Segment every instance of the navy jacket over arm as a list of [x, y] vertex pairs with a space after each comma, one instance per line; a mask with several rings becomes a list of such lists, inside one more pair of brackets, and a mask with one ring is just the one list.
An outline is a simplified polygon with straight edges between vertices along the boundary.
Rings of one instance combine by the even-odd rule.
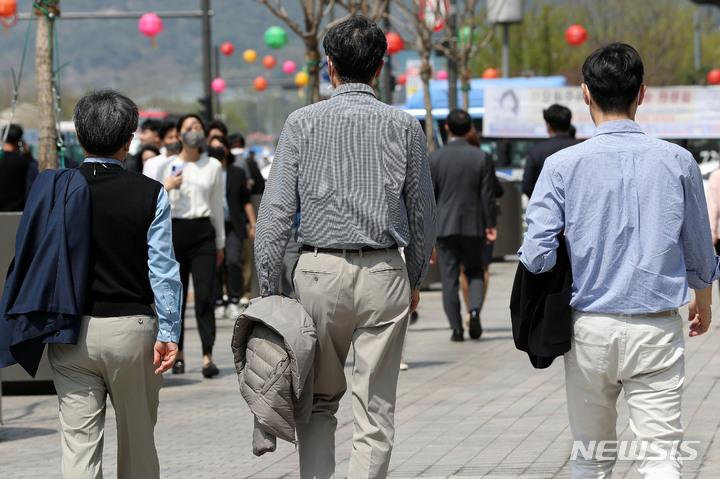
[[15, 257], [9, 268], [0, 308], [0, 368], [18, 363], [34, 377], [46, 343], [76, 343], [87, 291], [91, 233], [90, 227], [91, 207], [89, 188], [81, 173], [74, 169], [44, 170], [33, 184], [16, 236]]

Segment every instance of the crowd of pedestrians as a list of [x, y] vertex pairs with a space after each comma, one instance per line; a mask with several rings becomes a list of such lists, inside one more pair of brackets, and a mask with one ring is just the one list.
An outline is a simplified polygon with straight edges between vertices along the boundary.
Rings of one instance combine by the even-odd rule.
[[[237, 319], [249, 297], [251, 257], [255, 265], [261, 298], [284, 293], [294, 296], [314, 321], [313, 367], [303, 387], [309, 409], [295, 414], [301, 478], [334, 477], [336, 414], [348, 387], [344, 366], [352, 350], [351, 386], [354, 433], [348, 477], [385, 478], [394, 444], [396, 390], [408, 324], [420, 301], [420, 289], [431, 262], [439, 264], [444, 308], [454, 342], [482, 338], [481, 314], [494, 242], [498, 238], [496, 198], [503, 194], [489, 156], [481, 150], [468, 111], [453, 109], [446, 119], [447, 144], [429, 155], [422, 127], [413, 117], [378, 100], [372, 85], [383, 69], [387, 40], [379, 26], [359, 15], [333, 26], [323, 40], [332, 90], [330, 99], [294, 111], [285, 122], [266, 183], [241, 137], [216, 120], [206, 125], [198, 114], [183, 115], [177, 122], [148, 120], [139, 125], [137, 105], [113, 89], [88, 92], [77, 104], [73, 118], [85, 159], [77, 169], [49, 170], [39, 175], [17, 125], [9, 127], [0, 164], [0, 211], [24, 211], [18, 234], [18, 245], [0, 307], [0, 367], [17, 362], [33, 372], [46, 342], [60, 407], [63, 451], [62, 468], [65, 478], [101, 477], [105, 400], [111, 398], [118, 422], [118, 477], [159, 477], [160, 468], [153, 438], [163, 372], [185, 374], [185, 315], [191, 274], [203, 377], [210, 379], [221, 373], [213, 358], [217, 318]], [[711, 319], [711, 284], [720, 277], [719, 260], [712, 248], [720, 234], [720, 174], [712, 173], [707, 205], [698, 166], [686, 149], [646, 136], [634, 120], [645, 96], [642, 59], [631, 46], [617, 42], [594, 51], [583, 64], [583, 96], [597, 129], [593, 137], [581, 142], [573, 139], [570, 110], [556, 103], [543, 111], [550, 139], [529, 150], [522, 190], [529, 198], [526, 217], [528, 230], [517, 256], [530, 275], [551, 275], [561, 253], [573, 272], [569, 305], [571, 349], [564, 356], [569, 420], [574, 439], [586, 448], [598, 441], [616, 441], [617, 397], [624, 391], [630, 407], [630, 424], [638, 440], [656, 443], [667, 452], [663, 461], [640, 460], [639, 470], [645, 478], [681, 477], [676, 445], [683, 437], [680, 410], [684, 372], [683, 327], [677, 308], [690, 303], [690, 338], [707, 332]], [[573, 477], [610, 477], [615, 458], [578, 456], [573, 464]], [[292, 344], [274, 345], [286, 354], [267, 375], [292, 375]], [[64, 248], [50, 251], [39, 247], [61, 230]], [[138, 125], [141, 146], [134, 156], [128, 153]], [[63, 302], [39, 298], [36, 291], [54, 291]], [[263, 195], [256, 219], [251, 195]], [[465, 284], [466, 321], [458, 294]], [[19, 325], [32, 334], [16, 334]]]

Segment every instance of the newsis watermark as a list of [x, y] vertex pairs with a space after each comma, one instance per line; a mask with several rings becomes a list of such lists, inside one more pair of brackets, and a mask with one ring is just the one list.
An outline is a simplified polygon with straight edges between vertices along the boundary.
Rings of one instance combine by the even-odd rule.
[[612, 441], [590, 441], [586, 443], [574, 440], [573, 444], [570, 459], [574, 461], [580, 457], [585, 460], [605, 461], [620, 460], [665, 460], [669, 458], [674, 458], [680, 461], [692, 461], [698, 457], [697, 446], [701, 441], [648, 441], [626, 440], [620, 441], [614, 440]]

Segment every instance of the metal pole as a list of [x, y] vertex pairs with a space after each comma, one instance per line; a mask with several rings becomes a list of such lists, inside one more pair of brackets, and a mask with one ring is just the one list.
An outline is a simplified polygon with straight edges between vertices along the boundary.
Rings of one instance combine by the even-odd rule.
[[502, 23], [503, 33], [502, 58], [502, 78], [508, 78], [509, 76], [509, 27], [509, 23]]
[[698, 79], [700, 75], [701, 63], [701, 56], [700, 15], [699, 9], [694, 12], [693, 18], [694, 24], [694, 66], [696, 73]]
[[202, 21], [203, 62], [203, 85], [204, 97], [207, 102], [207, 109], [206, 113], [208, 117], [204, 119], [208, 122], [213, 119], [213, 112], [211, 83], [212, 79], [211, 66], [212, 51], [211, 40], [211, 30], [210, 19], [211, 15], [210, 0], [202, 0], [202, 10], [203, 14]]
[[[457, 108], [457, 63], [447, 55], [447, 62], [448, 84], [448, 102], [449, 110]], [[457, 10], [457, 0], [452, 0], [449, 6], [450, 10], [448, 14], [447, 22], [447, 26], [449, 34], [449, 40], [452, 44], [456, 42], [457, 26], [456, 18]], [[450, 46], [452, 50], [457, 52], [457, 48], [454, 49]]]
[[[135, 12], [131, 11], [125, 12], [70, 12], [62, 14], [62, 19], [67, 20], [90, 19], [138, 19], [147, 12]], [[156, 11], [155, 13], [162, 18], [199, 18], [204, 16], [203, 11], [165, 11], [167, 12]], [[17, 13], [17, 20], [29, 20], [32, 14], [26, 13]]]
[[[219, 46], [215, 45], [214, 48], [214, 78], [220, 78], [220, 57], [219, 52], [220, 54]], [[221, 102], [220, 93], [214, 93], [216, 103], [215, 105], [216, 115], [221, 115]]]
[[[392, 56], [388, 53], [386, 53], [386, 58], [383, 69], [381, 80], [381, 95], [382, 101], [391, 106], [393, 102], [392, 67]], [[383, 20], [383, 26], [386, 33], [390, 31], [391, 26], [389, 18], [386, 16]]]

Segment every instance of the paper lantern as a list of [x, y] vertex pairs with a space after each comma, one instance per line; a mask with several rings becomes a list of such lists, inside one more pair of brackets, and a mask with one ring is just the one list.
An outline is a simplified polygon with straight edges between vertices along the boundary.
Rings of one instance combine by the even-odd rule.
[[400, 85], [405, 85], [407, 82], [407, 76], [404, 74], [400, 74], [397, 78], [396, 82]]
[[403, 39], [396, 33], [391, 32], [386, 34], [387, 46], [387, 50], [388, 54], [392, 55], [404, 49], [405, 45]]
[[708, 72], [708, 73], [706, 78], [708, 83], [712, 85], [715, 85], [720, 84], [720, 70], [718, 69], [713, 69]]
[[290, 60], [288, 60], [283, 63], [282, 68], [283, 72], [289, 75], [295, 72], [296, 68], [296, 63]]
[[299, 87], [303, 87], [307, 85], [309, 81], [309, 76], [306, 72], [302, 71], [299, 71], [295, 76], [294, 83]]
[[266, 79], [263, 77], [256, 77], [254, 81], [253, 82], [253, 87], [258, 91], [262, 91], [266, 89], [268, 84]]
[[253, 63], [257, 58], [257, 54], [254, 50], [250, 49], [243, 51], [243, 60], [249, 63]]
[[154, 37], [163, 31], [163, 23], [160, 17], [153, 13], [147, 13], [142, 15], [138, 22], [138, 30], [143, 34], [150, 38], [153, 48], [157, 49], [158, 48]]
[[572, 25], [565, 31], [565, 36], [567, 43], [573, 46], [578, 46], [585, 42], [587, 38], [587, 32], [582, 26], [578, 25]]
[[216, 78], [212, 80], [211, 85], [212, 90], [217, 93], [220, 93], [224, 91], [226, 87], [226, 82], [224, 79], [220, 78]]
[[227, 56], [231, 55], [234, 51], [234, 45], [230, 42], [225, 42], [221, 44], [220, 48], [220, 52]]
[[262, 63], [263, 66], [268, 69], [272, 69], [276, 64], [276, 61], [274, 57], [270, 55], [268, 55], [263, 58]]
[[458, 42], [461, 44], [467, 43], [469, 41], [474, 44], [477, 40], [477, 31], [473, 29], [472, 32], [472, 39], [470, 32], [471, 30], [469, 26], [463, 26], [458, 32]]
[[445, 70], [439, 70], [436, 75], [436, 78], [439, 80], [447, 80], [448, 78], [448, 72]]
[[10, 17], [16, 15], [17, 11], [17, 5], [16, 0], [0, 0], [0, 17]]
[[487, 79], [494, 79], [499, 78], [500, 74], [500, 73], [499, 69], [491, 68], [487, 68], [482, 74], [482, 78]]
[[265, 32], [264, 36], [266, 45], [274, 49], [278, 49], [285, 45], [288, 39], [287, 34], [284, 29], [278, 26], [270, 26]]

